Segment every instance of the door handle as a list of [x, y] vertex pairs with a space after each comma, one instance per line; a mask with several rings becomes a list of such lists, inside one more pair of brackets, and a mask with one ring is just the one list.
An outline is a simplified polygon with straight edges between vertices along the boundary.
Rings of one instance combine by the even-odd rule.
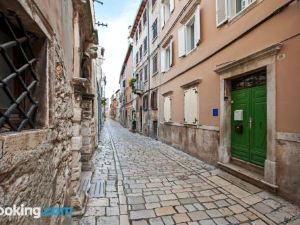
[[253, 121], [251, 116], [249, 119], [249, 128], [251, 129], [253, 125]]

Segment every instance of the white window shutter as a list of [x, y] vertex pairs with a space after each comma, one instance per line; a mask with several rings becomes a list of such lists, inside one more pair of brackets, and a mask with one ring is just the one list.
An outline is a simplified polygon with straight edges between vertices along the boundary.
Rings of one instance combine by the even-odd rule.
[[197, 123], [198, 119], [198, 95], [197, 88], [191, 88], [184, 91], [184, 115], [185, 119], [184, 123], [189, 124], [195, 125]]
[[168, 66], [172, 67], [173, 65], [173, 42], [172, 39], [169, 45], [170, 45], [170, 53], [169, 57], [171, 57], [169, 59], [170, 65]]
[[161, 56], [160, 59], [161, 57], [160, 63], [161, 61], [161, 71], [162, 73], [166, 71], [166, 67], [165, 62], [166, 62], [165, 57], [166, 57], [166, 53], [164, 49], [163, 48], [161, 52]]
[[217, 26], [219, 26], [226, 22], [228, 18], [227, 11], [228, 11], [227, 8], [227, 1], [229, 0], [216, 0], [216, 20]]
[[201, 37], [201, 16], [200, 5], [198, 5], [195, 12], [195, 44], [198, 45], [200, 41]]
[[179, 28], [178, 33], [178, 56], [181, 57], [185, 56], [186, 52], [186, 48], [185, 43], [186, 42], [185, 37], [185, 31], [186, 27], [184, 26], [183, 26]]
[[160, 13], [160, 18], [161, 22], [160, 20], [161, 26], [163, 28], [165, 24], [165, 15], [164, 6], [162, 3]]
[[173, 12], [175, 8], [175, 0], [170, 0], [170, 12]]
[[190, 120], [191, 124], [196, 124], [198, 120], [198, 93], [197, 88], [191, 88], [190, 91], [190, 103], [192, 108], [193, 106], [193, 110], [191, 110]]
[[164, 118], [165, 122], [169, 122], [171, 119], [171, 98], [172, 97], [168, 96], [164, 98]]
[[188, 124], [189, 123], [190, 115], [189, 117], [190, 105], [189, 100], [190, 92], [189, 90], [190, 89], [184, 91], [184, 123]]

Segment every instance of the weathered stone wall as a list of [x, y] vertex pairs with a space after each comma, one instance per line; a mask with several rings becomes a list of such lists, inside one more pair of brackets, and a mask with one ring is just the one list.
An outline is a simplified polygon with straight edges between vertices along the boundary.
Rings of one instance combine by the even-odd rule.
[[[71, 92], [71, 88], [66, 79], [64, 69], [58, 63], [56, 66], [55, 62], [61, 62], [61, 57], [59, 53], [60, 46], [56, 43], [51, 43], [49, 50], [49, 55], [53, 60], [49, 68], [51, 72], [50, 82], [54, 95], [51, 97], [52, 119], [49, 129], [44, 129], [5, 134], [0, 135], [0, 139], [3, 144], [3, 155], [0, 166], [0, 205], [10, 207], [14, 205], [19, 206], [22, 204], [32, 207], [60, 207], [70, 205], [70, 195], [68, 187], [70, 186], [71, 164], [71, 130], [73, 113], [72, 109]], [[34, 219], [30, 217], [0, 217], [0, 224], [50, 224], [58, 224], [63, 222], [67, 223], [63, 217], [40, 219]]]
[[218, 148], [219, 132], [217, 131], [198, 128], [183, 126], [177, 126], [169, 124], [159, 124], [159, 139], [164, 142], [184, 151], [204, 161], [214, 165], [218, 162]]
[[[45, 208], [50, 207], [74, 207], [73, 197], [79, 192], [80, 178], [82, 168], [81, 164], [82, 142], [91, 142], [88, 151], [92, 154], [96, 146], [95, 136], [97, 123], [96, 118], [96, 112], [89, 116], [86, 126], [90, 129], [88, 133], [89, 140], [83, 140], [82, 136], [85, 132], [82, 128], [82, 110], [81, 99], [76, 106], [73, 82], [74, 74], [74, 65], [78, 65], [80, 71], [80, 63], [73, 63], [74, 55], [82, 52], [73, 53], [73, 20], [74, 2], [82, 3], [80, 10], [91, 10], [90, 5], [84, 4], [80, 1], [53, 1], [46, 1], [38, 1], [34, 5], [34, 1], [0, 2], [0, 10], [10, 9], [20, 16], [27, 30], [36, 34], [43, 42], [44, 46], [40, 53], [39, 69], [41, 77], [38, 90], [38, 96], [40, 101], [37, 120], [39, 124], [38, 129], [28, 131], [5, 133], [0, 134], [0, 207], [20, 206]], [[35, 219], [30, 216], [24, 217], [0, 217], [0, 225], [13, 225], [68, 224], [72, 223], [70, 217], [58, 217]], [[86, 15], [79, 24], [85, 25], [81, 42], [90, 41], [90, 33], [92, 21]], [[91, 90], [95, 91], [93, 79], [86, 79]], [[80, 51], [85, 51], [84, 46], [80, 46]], [[96, 106], [91, 104], [89, 110]]]
[[300, 156], [299, 158], [300, 150], [300, 142], [283, 140], [277, 140], [277, 160], [278, 158], [277, 165], [277, 180], [279, 188], [279, 194], [300, 205]]

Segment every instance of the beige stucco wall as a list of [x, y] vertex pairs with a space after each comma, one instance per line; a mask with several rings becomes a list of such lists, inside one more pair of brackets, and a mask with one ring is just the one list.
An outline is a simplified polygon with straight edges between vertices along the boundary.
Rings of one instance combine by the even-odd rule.
[[[215, 126], [219, 126], [219, 118], [211, 116], [211, 112], [212, 108], [219, 108], [220, 104], [219, 77], [214, 71], [217, 65], [241, 58], [267, 47], [273, 44], [281, 42], [290, 37], [300, 32], [300, 27], [296, 25], [300, 23], [299, 3], [294, 3], [286, 10], [265, 23], [253, 31], [218, 54], [201, 64], [174, 79], [179, 74], [206, 57], [233, 39], [270, 13], [286, 1], [276, 1], [264, 0], [244, 15], [219, 28], [216, 28], [215, 17], [215, 1], [201, 1], [201, 31], [202, 39], [200, 44], [196, 50], [183, 58], [178, 58], [178, 36], [177, 31], [180, 25], [178, 22], [175, 27], [168, 36], [172, 35], [174, 43], [174, 65], [170, 71], [160, 76], [162, 80], [160, 90], [162, 94], [169, 91], [173, 91], [174, 98], [173, 105], [173, 122], [183, 123], [183, 91], [180, 86], [196, 79], [201, 78], [202, 80], [199, 86], [199, 118], [200, 124]], [[294, 83], [295, 88], [299, 78], [296, 78], [297, 70], [296, 60], [299, 54], [295, 48], [288, 45], [299, 46], [299, 40], [295, 37], [293, 41], [285, 41], [282, 53], [286, 54], [289, 49], [294, 49], [288, 53], [289, 57], [284, 58], [278, 62], [278, 66], [277, 77], [282, 77], [281, 73], [287, 74], [279, 68], [288, 68], [290, 79], [281, 83], [282, 79], [278, 81], [278, 119], [279, 131], [281, 127], [288, 132], [300, 132], [300, 125], [294, 124], [300, 124], [299, 117], [295, 116], [299, 110], [299, 105], [293, 103], [291, 99], [295, 99], [296, 95], [293, 91], [285, 102], [291, 108], [290, 116], [285, 116], [280, 112], [285, 110], [282, 104], [283, 98], [280, 94], [280, 87], [285, 90], [287, 82]], [[182, 5], [184, 1], [180, 1], [176, 7]], [[160, 110], [161, 119], [164, 111]], [[285, 26], [278, 26], [278, 24], [288, 24]], [[162, 105], [162, 96], [160, 99], [160, 105]], [[292, 58], [295, 60], [288, 60]]]
[[[275, 111], [276, 119], [276, 132], [280, 133], [280, 138], [275, 141], [276, 167], [276, 183], [279, 187], [279, 193], [296, 202], [300, 202], [299, 184], [300, 186], [299, 161], [300, 106], [299, 102], [300, 94], [299, 60], [300, 56], [300, 5], [299, 1], [295, 1], [282, 11], [217, 53], [211, 55], [264, 19], [287, 1], [279, 0], [257, 0], [255, 4], [251, 6], [244, 12], [227, 23], [217, 28], [215, 17], [215, 1], [200, 1], [201, 15], [201, 41], [199, 47], [183, 58], [178, 58], [178, 30], [184, 17], [194, 10], [197, 1], [176, 1], [175, 10], [161, 33], [160, 40], [162, 45], [171, 37], [174, 43], [173, 49], [174, 53], [173, 60], [174, 64], [168, 72], [158, 75], [161, 81], [159, 85], [160, 99], [159, 115], [160, 121], [159, 133], [160, 139], [204, 160], [213, 164], [218, 163], [218, 149], [219, 141], [218, 130], [220, 126], [220, 117], [212, 117], [212, 108], [220, 108], [220, 76], [215, 71], [218, 65], [238, 60], [275, 44], [281, 43], [284, 45], [276, 57], [275, 67], [276, 83], [276, 107]], [[193, 127], [184, 126], [184, 90], [181, 86], [200, 79], [198, 86], [199, 96], [198, 112], [199, 119], [198, 130]], [[172, 124], [163, 124], [163, 94], [172, 91]], [[183, 12], [183, 7], [190, 2], [188, 6]]]

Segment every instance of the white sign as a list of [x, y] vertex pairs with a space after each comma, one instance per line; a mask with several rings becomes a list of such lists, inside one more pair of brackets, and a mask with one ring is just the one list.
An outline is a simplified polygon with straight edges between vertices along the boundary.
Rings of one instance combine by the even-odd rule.
[[243, 121], [243, 110], [235, 110], [234, 113], [234, 120], [237, 121]]

